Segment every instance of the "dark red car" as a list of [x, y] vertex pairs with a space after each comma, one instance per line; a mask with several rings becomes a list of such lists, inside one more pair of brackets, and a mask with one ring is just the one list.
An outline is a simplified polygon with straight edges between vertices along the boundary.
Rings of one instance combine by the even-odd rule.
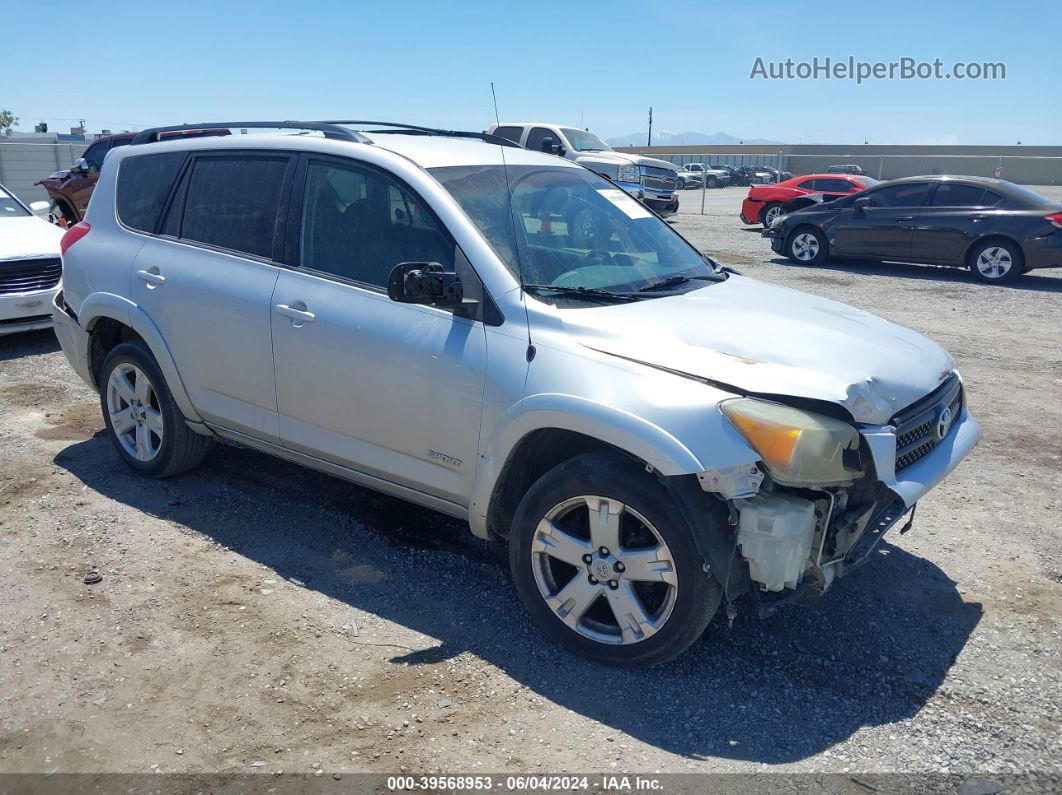
[[750, 188], [748, 195], [743, 202], [740, 215], [742, 222], [749, 225], [759, 223], [767, 228], [781, 212], [781, 206], [785, 201], [804, 194], [817, 193], [844, 195], [861, 191], [873, 185], [878, 184], [878, 180], [866, 176], [843, 174], [812, 174], [794, 178], [771, 185], [755, 185]]
[[[102, 137], [93, 142], [78, 161], [68, 169], [59, 171], [35, 183], [48, 191], [52, 204], [49, 215], [50, 221], [65, 228], [81, 221], [98, 178], [100, 170], [107, 152], [114, 148], [127, 145], [136, 137], [137, 132], [124, 132]], [[162, 138], [230, 134], [230, 130], [214, 129], [162, 133]]]

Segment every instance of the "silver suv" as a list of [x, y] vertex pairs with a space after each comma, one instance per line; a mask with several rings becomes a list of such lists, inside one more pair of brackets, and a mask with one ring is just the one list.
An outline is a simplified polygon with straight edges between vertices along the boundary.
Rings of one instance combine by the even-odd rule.
[[963, 458], [980, 436], [950, 355], [921, 335], [849, 306], [751, 280], [715, 263], [617, 186], [582, 166], [486, 135], [348, 122], [220, 125], [276, 129], [226, 137], [162, 140], [154, 129], [108, 156], [86, 215], [64, 238], [64, 290], [54, 301], [55, 329], [73, 369], [100, 393], [106, 428], [121, 459], [146, 477], [169, 477], [198, 465], [216, 440], [246, 445], [467, 520], [477, 537], [507, 541], [515, 586], [533, 617], [550, 636], [578, 653], [612, 664], [653, 664], [672, 658], [697, 640], [717, 609], [747, 594], [762, 613], [821, 594], [869, 557], [884, 534]]

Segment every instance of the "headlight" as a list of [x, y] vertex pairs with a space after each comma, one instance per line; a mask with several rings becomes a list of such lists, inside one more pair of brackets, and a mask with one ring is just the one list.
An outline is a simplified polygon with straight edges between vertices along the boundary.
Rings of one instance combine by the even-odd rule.
[[740, 398], [726, 401], [720, 405], [721, 411], [761, 457], [774, 479], [783, 484], [797, 486], [827, 485], [851, 482], [863, 473], [845, 461], [846, 455], [854, 462], [859, 445], [857, 429], [843, 421], [778, 404], [755, 399]]
[[780, 214], [774, 219], [771, 224], [771, 228], [779, 225], [785, 221], [789, 216], [786, 214]]
[[636, 183], [640, 182], [640, 176], [639, 167], [634, 164], [626, 164], [619, 167], [617, 181], [626, 182], [632, 182]]

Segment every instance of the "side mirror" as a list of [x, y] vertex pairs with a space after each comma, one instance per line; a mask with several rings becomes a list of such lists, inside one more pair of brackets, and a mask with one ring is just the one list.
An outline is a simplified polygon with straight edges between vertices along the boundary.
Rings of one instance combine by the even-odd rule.
[[859, 211], [863, 211], [866, 207], [871, 206], [871, 197], [863, 196], [855, 198], [852, 205], [854, 210]]
[[70, 172], [76, 174], [83, 174], [88, 173], [89, 169], [88, 161], [84, 158], [79, 158], [70, 169]]
[[390, 273], [388, 281], [388, 297], [395, 302], [430, 305], [438, 307], [461, 307], [464, 303], [464, 291], [457, 273], [445, 272], [440, 263], [408, 262], [396, 265]]
[[29, 209], [36, 215], [43, 218], [48, 216], [51, 206], [48, 201], [36, 201], [29, 204]]
[[555, 155], [562, 156], [565, 154], [565, 150], [563, 146], [555, 142], [552, 137], [547, 137], [542, 140], [540, 147], [542, 152]]

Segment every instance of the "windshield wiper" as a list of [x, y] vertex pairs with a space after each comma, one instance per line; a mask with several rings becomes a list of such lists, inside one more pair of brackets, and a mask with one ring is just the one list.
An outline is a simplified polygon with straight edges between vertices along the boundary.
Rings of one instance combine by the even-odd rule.
[[578, 286], [562, 286], [543, 284], [523, 284], [522, 288], [533, 293], [551, 291], [590, 299], [628, 302], [638, 300], [643, 297], [633, 293], [619, 293], [597, 288], [593, 288]]
[[722, 281], [725, 277], [718, 275], [698, 275], [688, 276], [679, 274], [675, 274], [657, 282], [652, 283], [639, 289], [639, 292], [649, 292], [666, 290], [696, 280], [717, 282]]

